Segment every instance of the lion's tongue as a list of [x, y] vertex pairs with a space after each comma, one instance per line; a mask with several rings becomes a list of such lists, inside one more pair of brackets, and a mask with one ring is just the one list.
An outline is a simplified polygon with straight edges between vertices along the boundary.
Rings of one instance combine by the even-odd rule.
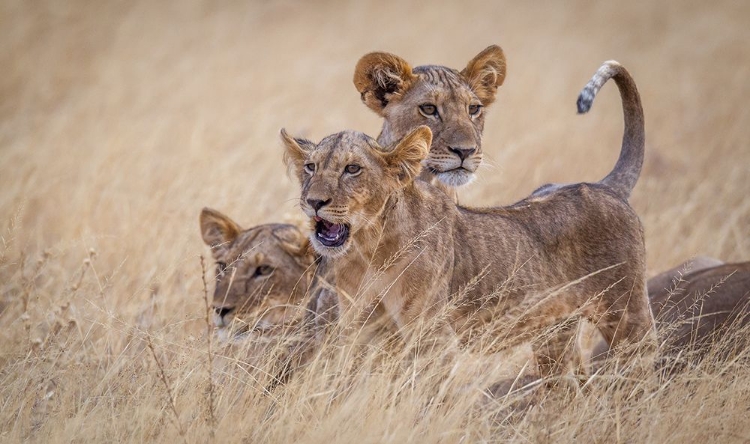
[[344, 228], [344, 226], [340, 224], [334, 224], [327, 222], [323, 222], [323, 226], [324, 224], [326, 228], [326, 236], [333, 238], [338, 238], [341, 233], [341, 232]]
[[344, 225], [330, 222], [318, 216], [314, 216], [314, 220], [322, 225], [322, 229], [320, 229], [320, 234], [329, 239], [335, 239], [341, 234], [344, 229]]
[[338, 237], [343, 229], [343, 224], [336, 224], [329, 222], [325, 220], [321, 220], [324, 226], [324, 232], [325, 236], [333, 239]]

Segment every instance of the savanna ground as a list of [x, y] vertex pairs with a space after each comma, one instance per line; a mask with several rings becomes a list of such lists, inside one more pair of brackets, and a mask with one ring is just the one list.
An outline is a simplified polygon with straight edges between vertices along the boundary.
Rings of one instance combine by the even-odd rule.
[[[501, 44], [508, 58], [508, 76], [487, 116], [484, 144], [486, 163], [475, 183], [460, 193], [463, 204], [480, 205], [513, 203], [543, 183], [599, 180], [617, 158], [622, 128], [620, 104], [615, 85], [607, 85], [588, 116], [575, 115], [576, 94], [603, 60], [618, 59], [634, 74], [644, 102], [647, 130], [647, 161], [631, 202], [645, 225], [650, 275], [700, 253], [735, 262], [750, 259], [750, 2], [622, 2], [366, 2], [38, 2], [0, 1], [0, 344], [0, 440], [7, 442], [185, 441], [274, 442], [461, 442], [484, 441], [545, 442], [750, 442], [750, 366], [747, 352], [728, 362], [711, 359], [632, 396], [628, 386], [603, 379], [577, 394], [553, 390], [536, 398], [528, 413], [507, 417], [523, 400], [488, 397], [479, 389], [502, 373], [500, 358], [485, 359], [473, 376], [431, 374], [398, 357], [378, 356], [378, 363], [354, 365], [346, 347], [332, 346], [286, 386], [266, 393], [271, 359], [246, 359], [250, 352], [208, 347], [200, 256], [210, 256], [197, 227], [202, 206], [218, 208], [246, 226], [272, 221], [298, 221], [297, 184], [284, 174], [278, 129], [317, 139], [347, 127], [377, 135], [380, 119], [362, 105], [350, 79], [358, 57], [372, 50], [392, 51], [414, 64], [437, 63], [459, 68], [488, 44]], [[476, 365], [481, 359], [465, 354], [463, 361]]]

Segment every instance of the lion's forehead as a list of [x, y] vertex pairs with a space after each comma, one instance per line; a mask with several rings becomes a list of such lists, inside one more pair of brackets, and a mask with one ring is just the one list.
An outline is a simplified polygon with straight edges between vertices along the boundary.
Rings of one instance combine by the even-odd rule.
[[237, 259], [237, 263], [242, 263], [248, 266], [256, 266], [261, 264], [281, 266], [282, 265], [295, 264], [294, 259], [280, 246], [281, 240], [273, 234], [276, 227], [270, 226], [264, 226], [249, 230], [241, 233], [233, 243], [230, 249], [230, 254]]
[[364, 133], [356, 131], [344, 131], [325, 137], [317, 146], [315, 151], [336, 152], [356, 152], [367, 149], [377, 145], [374, 139]]
[[413, 73], [415, 74], [424, 82], [438, 86], [443, 86], [447, 88], [455, 88], [468, 86], [466, 82], [457, 70], [443, 66], [435, 65], [424, 65], [413, 68]]
[[316, 150], [332, 147], [342, 146], [367, 144], [372, 138], [363, 133], [358, 131], [346, 130], [325, 137], [318, 145]]
[[477, 97], [465, 79], [455, 70], [438, 66], [429, 66], [427, 67], [420, 67], [414, 70], [418, 75], [419, 81], [411, 88], [409, 96], [414, 99], [428, 99], [434, 102], [444, 102], [445, 105], [452, 104], [459, 106], [464, 106], [471, 102], [478, 101]]
[[324, 170], [333, 169], [339, 169], [350, 164], [368, 164], [376, 161], [375, 152], [379, 147], [374, 139], [362, 133], [351, 131], [345, 131], [325, 138], [320, 142], [316, 148], [310, 155], [310, 159], [319, 164], [319, 168]]

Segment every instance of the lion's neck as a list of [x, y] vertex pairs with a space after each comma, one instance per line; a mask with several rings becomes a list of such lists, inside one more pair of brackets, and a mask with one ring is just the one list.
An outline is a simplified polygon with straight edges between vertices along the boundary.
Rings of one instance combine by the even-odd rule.
[[381, 265], [382, 261], [382, 256], [392, 249], [394, 243], [398, 244], [399, 232], [395, 229], [389, 229], [389, 224], [398, 219], [401, 214], [400, 202], [404, 200], [404, 193], [400, 191], [391, 196], [385, 203], [377, 215], [371, 219], [371, 223], [368, 227], [361, 229], [354, 235], [352, 248], [347, 256], [351, 261], [360, 261], [367, 264]]
[[379, 288], [371, 282], [381, 281], [385, 283], [392, 282], [397, 278], [391, 274], [398, 274], [419, 255], [421, 250], [434, 247], [433, 239], [442, 228], [442, 222], [455, 217], [455, 206], [445, 194], [428, 184], [420, 181], [415, 181], [412, 185], [390, 197], [378, 216], [373, 219], [370, 227], [359, 230], [352, 238], [352, 246], [344, 256], [335, 260], [336, 278], [336, 286], [352, 296], [362, 293], [366, 287]]

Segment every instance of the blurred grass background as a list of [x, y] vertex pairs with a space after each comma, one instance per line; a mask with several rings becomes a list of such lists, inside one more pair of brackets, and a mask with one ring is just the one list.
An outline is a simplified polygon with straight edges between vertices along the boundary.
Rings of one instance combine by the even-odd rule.
[[[278, 129], [315, 139], [349, 127], [377, 136], [381, 120], [362, 104], [351, 80], [358, 57], [375, 50], [391, 51], [415, 65], [440, 64], [459, 69], [487, 45], [500, 44], [506, 53], [509, 73], [494, 105], [488, 109], [483, 143], [486, 161], [476, 182], [459, 193], [464, 205], [512, 204], [545, 182], [595, 181], [607, 174], [618, 156], [622, 127], [620, 103], [615, 85], [607, 85], [588, 116], [575, 115], [577, 93], [604, 60], [616, 59], [628, 68], [639, 86], [646, 115], [647, 143], [644, 170], [631, 200], [646, 229], [649, 276], [700, 253], [729, 261], [750, 260], [750, 36], [750, 3], [742, 1], [519, 2], [466, 0], [452, 3], [397, 1], [280, 1], [216, 2], [186, 1], [4, 1], [0, 2], [0, 186], [2, 342], [5, 377], [20, 381], [23, 373], [13, 360], [27, 353], [28, 341], [43, 341], [54, 328], [50, 313], [75, 319], [79, 336], [105, 357], [127, 350], [133, 328], [161, 331], [175, 345], [201, 334], [204, 327], [199, 254], [208, 255], [198, 230], [198, 213], [204, 205], [221, 210], [245, 226], [298, 219], [297, 184], [285, 175]], [[5, 387], [6, 400], [24, 392], [23, 385]]]

